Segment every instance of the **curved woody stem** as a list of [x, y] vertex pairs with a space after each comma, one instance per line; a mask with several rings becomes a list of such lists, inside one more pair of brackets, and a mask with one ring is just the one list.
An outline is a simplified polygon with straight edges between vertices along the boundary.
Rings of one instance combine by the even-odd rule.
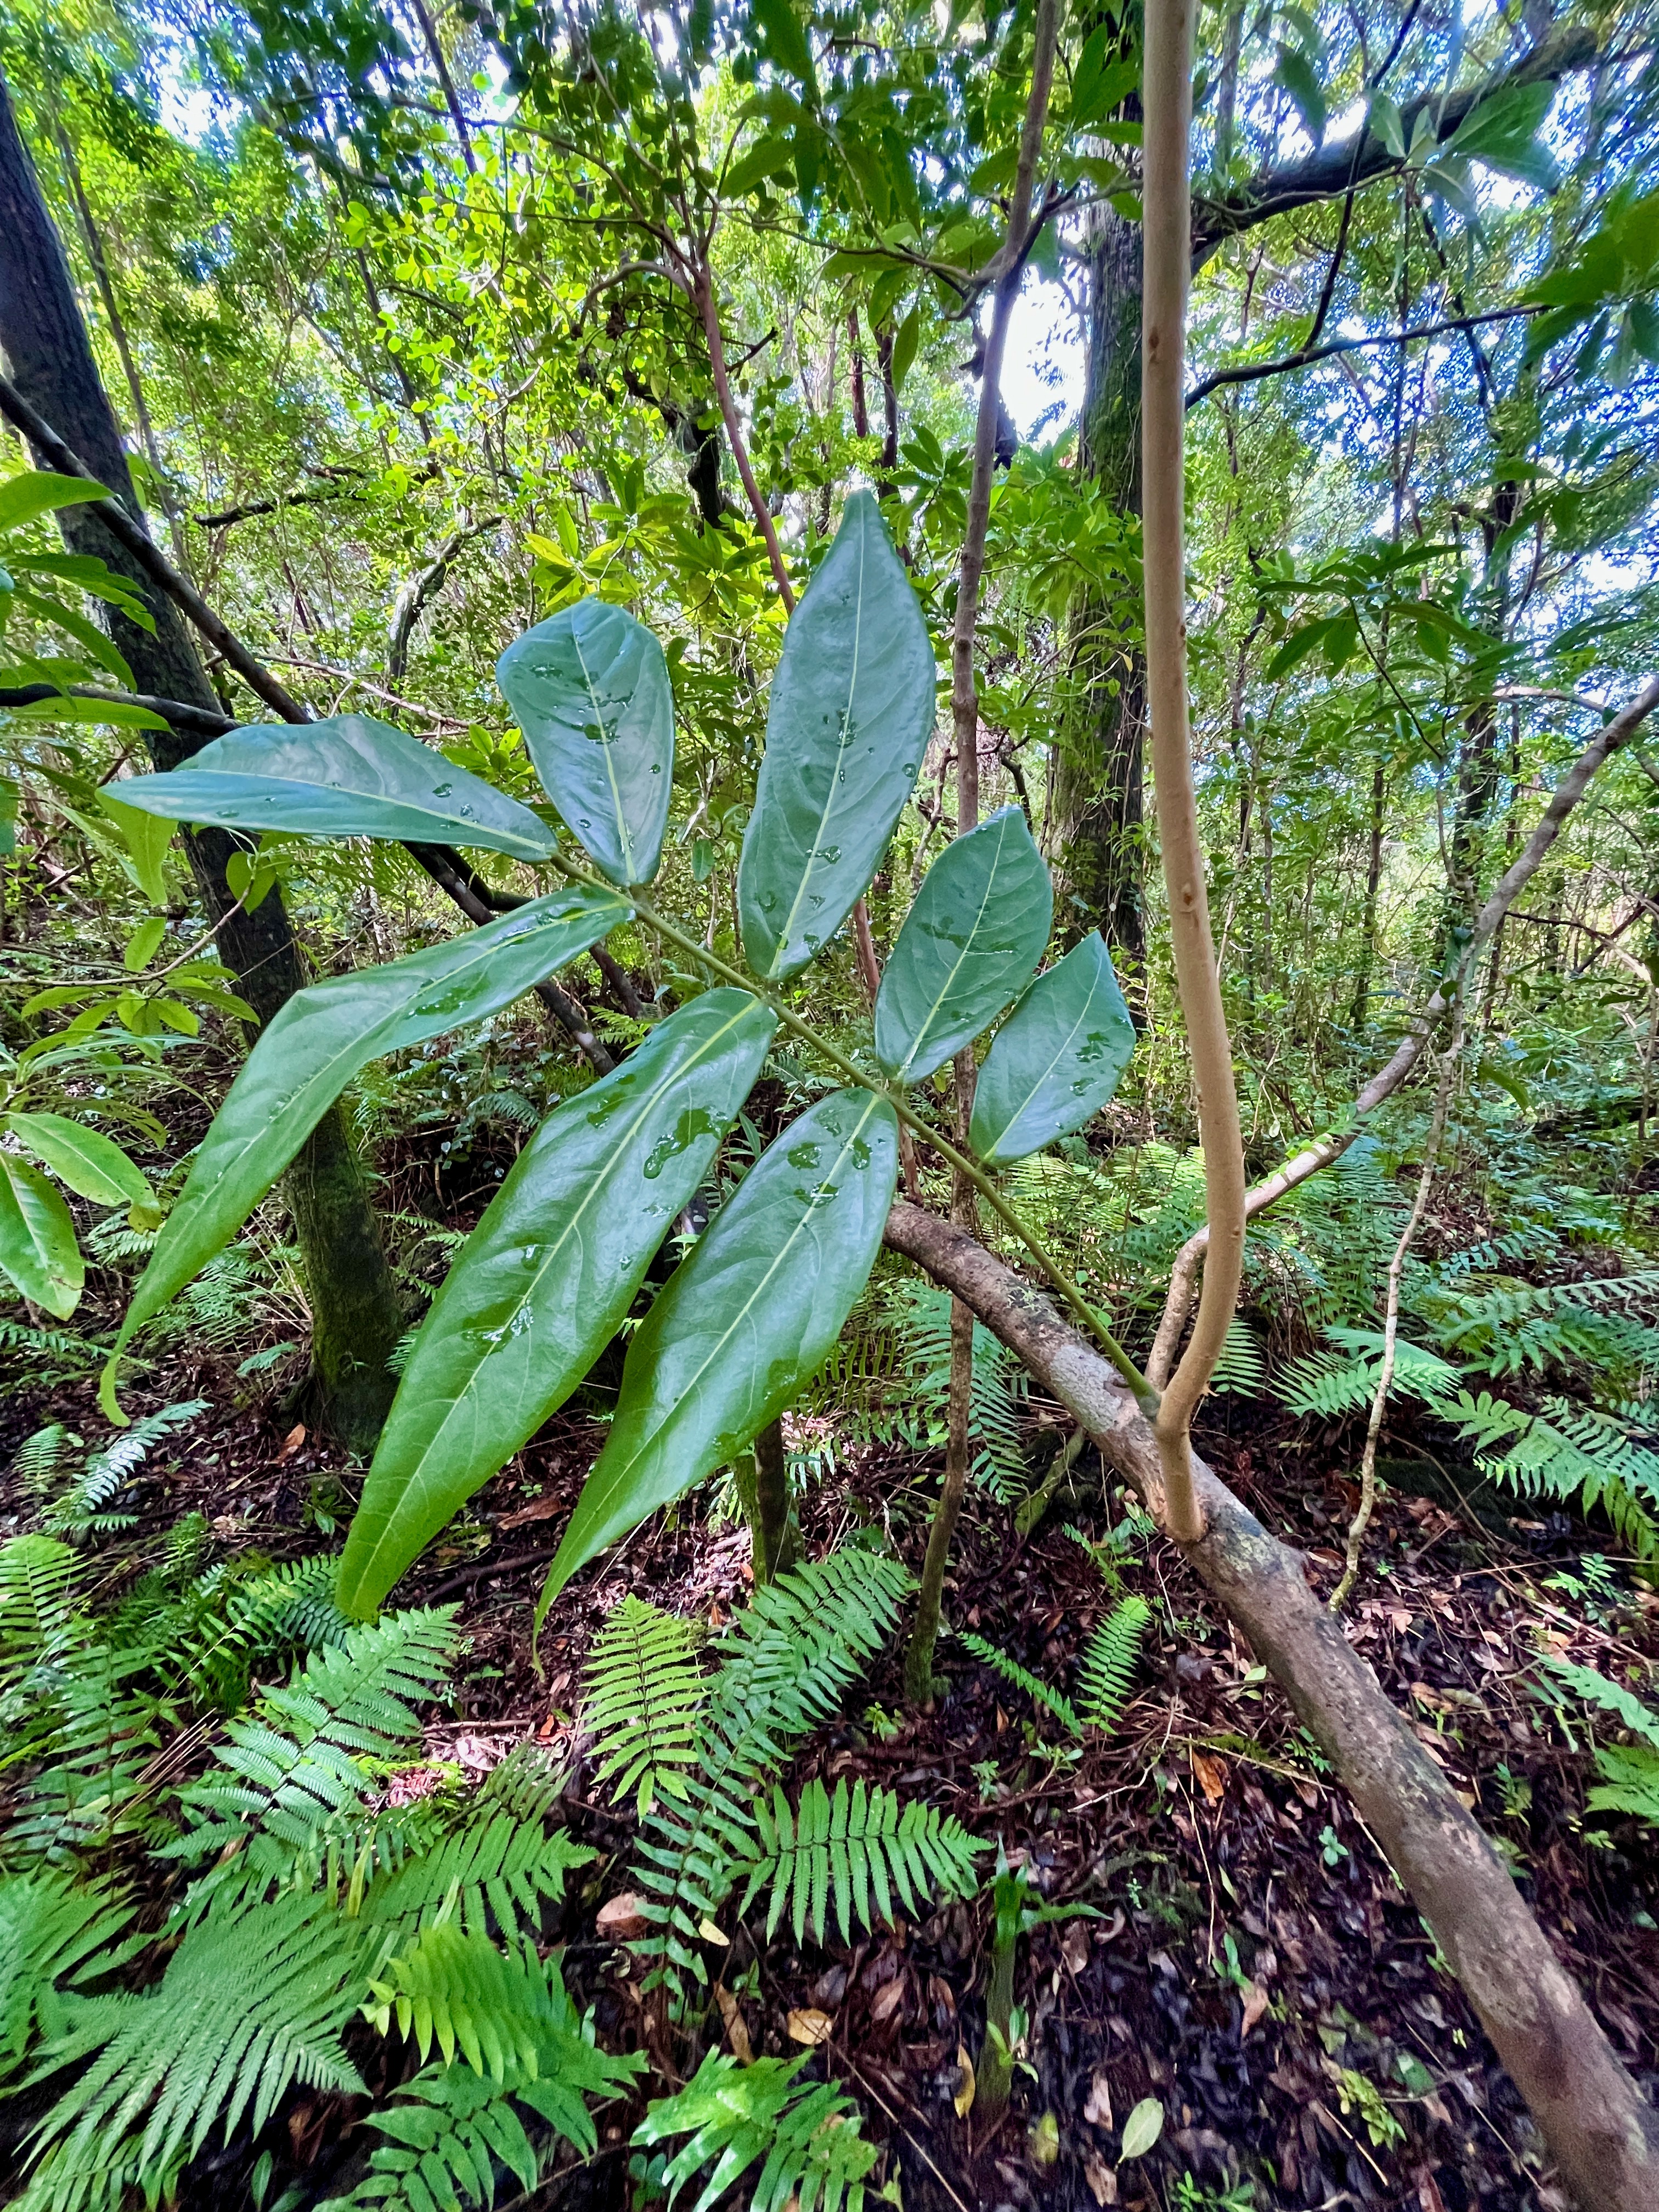
[[1185, 326], [1191, 264], [1188, 162], [1194, 0], [1149, 0], [1146, 11], [1143, 380], [1144, 561], [1147, 682], [1158, 825], [1179, 997], [1189, 1044], [1204, 1159], [1210, 1254], [1196, 1322], [1184, 1357], [1163, 1395], [1154, 1425], [1163, 1465], [1167, 1532], [1184, 1544], [1197, 1540], [1205, 1528], [1194, 1481], [1190, 1425], [1221, 1353], [1242, 1280], [1245, 1181], [1237, 1094], [1209, 915], [1190, 757], [1183, 534]]

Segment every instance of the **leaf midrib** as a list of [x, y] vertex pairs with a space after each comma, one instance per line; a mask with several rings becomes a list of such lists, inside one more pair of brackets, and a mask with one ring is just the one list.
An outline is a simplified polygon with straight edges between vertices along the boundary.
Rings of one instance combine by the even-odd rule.
[[[520, 831], [493, 823], [481, 822], [402, 796], [350, 790], [319, 783], [315, 779], [257, 773], [243, 769], [223, 770], [184, 767], [171, 772], [168, 780], [175, 782], [194, 776], [205, 783], [266, 785], [347, 801], [354, 799], [420, 816], [425, 820], [451, 824], [465, 831], [483, 830], [498, 837], [515, 839], [515, 848], [528, 857], [544, 858], [552, 847], [548, 840], [534, 844]], [[515, 808], [520, 805], [485, 783], [480, 787], [494, 799]], [[131, 799], [123, 799], [140, 812], [149, 811]], [[185, 814], [173, 818], [187, 820], [212, 818]]]
[[[534, 1275], [511, 1310], [514, 1316], [523, 1310], [604, 1191], [644, 1119], [672, 1085], [699, 1066], [759, 1004], [752, 999], [683, 1060], [677, 1060], [641, 1099], [640, 1109], [621, 1137]], [[367, 1582], [400, 1511], [415, 1486], [424, 1480], [424, 1471], [450, 1425], [471, 1396], [480, 1370], [489, 1363], [494, 1346], [475, 1359], [465, 1380], [404, 1480], [404, 1487], [358, 1576], [359, 1585]]]
[[[679, 1411], [699, 1388], [710, 1366], [725, 1350], [735, 1332], [746, 1320], [767, 1287], [816, 1216], [817, 1209], [809, 1205], [766, 1271], [678, 1395], [674, 1404], [650, 1431], [614, 1480], [602, 1504], [606, 1510], [617, 1488], [653, 1447]], [[856, 1125], [843, 1140], [834, 1164], [821, 1180], [827, 1180], [836, 1172], [870, 1119], [884, 1102], [872, 1092]], [[592, 1518], [602, 1522], [605, 1512], [597, 1510]]]
[[1073, 1043], [1079, 1031], [1085, 1024], [1097, 996], [1097, 983], [1091, 981], [1082, 1009], [1066, 1036], [1039, 1077], [1029, 1087], [1018, 1103], [995, 1133], [990, 1150], [994, 1152], [1028, 1109]]
[[793, 901], [776, 945], [768, 975], [775, 975], [792, 941], [796, 917], [812, 878], [827, 825], [834, 810], [837, 777], [836, 773], [853, 739], [852, 704], [857, 684], [860, 654], [866, 568], [870, 520], [860, 507], [858, 558], [859, 562], [850, 671], [847, 690], [847, 700], [823, 805]]
[[900, 1079], [908, 1080], [914, 1063], [926, 1042], [939, 1010], [971, 953], [974, 940], [991, 899], [1009, 825], [1006, 820], [999, 831], [998, 845], [988, 868], [977, 914], [966, 941], [958, 951], [944, 982], [917, 1031], [898, 1073]]
[[612, 738], [594, 688], [574, 621], [570, 632], [574, 648], [599, 728], [618, 836], [624, 877], [632, 883], [635, 874], [632, 838], [624, 815], [612, 757]]

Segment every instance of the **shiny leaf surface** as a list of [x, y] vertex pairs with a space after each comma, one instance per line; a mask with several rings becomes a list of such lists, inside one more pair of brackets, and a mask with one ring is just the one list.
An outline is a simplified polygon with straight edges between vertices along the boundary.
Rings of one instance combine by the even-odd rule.
[[622, 608], [590, 597], [536, 626], [509, 647], [496, 665], [497, 683], [524, 731], [526, 742], [544, 789], [603, 873], [619, 884], [644, 884], [655, 875], [668, 817], [674, 746], [673, 698], [665, 659], [656, 637]]
[[27, 1150], [76, 1194], [100, 1205], [152, 1203], [155, 1195], [146, 1177], [118, 1145], [103, 1133], [59, 1115], [17, 1112], [9, 1117], [9, 1128]]
[[339, 1570], [338, 1602], [354, 1614], [370, 1614], [428, 1540], [570, 1394], [621, 1322], [650, 1260], [702, 1178], [717, 1145], [757, 1076], [776, 1023], [772, 1012], [744, 991], [708, 992], [657, 1027], [625, 1064], [556, 1109], [526, 1147], [455, 1263], [418, 1334], [375, 1455]]
[[791, 1402], [833, 1346], [878, 1253], [897, 1175], [897, 1120], [889, 1102], [867, 1091], [848, 1089], [821, 1100], [781, 1133], [718, 1214], [657, 1299], [631, 1341], [611, 1432], [563, 1534], [538, 1610], [594, 1555], [735, 1454]]
[[1017, 1160], [1083, 1127], [1111, 1098], [1135, 1048], [1136, 1035], [1103, 941], [1092, 932], [1036, 981], [998, 1032], [979, 1073], [970, 1125], [972, 1149], [988, 1166]]
[[307, 725], [253, 725], [205, 744], [184, 767], [167, 774], [125, 779], [119, 787], [121, 804], [173, 820], [219, 824], [254, 833], [276, 829], [324, 836], [362, 836], [488, 848], [527, 860], [544, 860], [556, 848], [552, 834], [532, 811], [394, 727], [368, 715], [349, 714]]
[[1019, 808], [1004, 809], [946, 848], [930, 871], [897, 938], [881, 983], [874, 1014], [877, 1057], [886, 1073], [910, 1084], [925, 1079], [988, 1026], [1023, 989], [1047, 943], [1052, 921], [1053, 885]]
[[770, 696], [766, 748], [739, 865], [738, 895], [744, 954], [754, 973], [769, 980], [787, 977], [803, 968], [837, 930], [871, 878], [915, 780], [934, 719], [935, 673], [932, 649], [913, 587], [891, 545], [872, 494], [860, 491], [848, 499], [840, 531], [789, 625]]
[[295, 994], [262, 1031], [195, 1157], [185, 1186], [164, 1226], [124, 1320], [115, 1352], [233, 1237], [342, 1091], [370, 1060], [483, 1018], [506, 1006], [629, 916], [629, 905], [612, 893], [564, 891], [532, 902], [496, 921], [400, 960], [323, 981]]
[[84, 1267], [70, 1216], [61, 1196], [39, 1171], [12, 1152], [0, 1148], [0, 1267], [26, 1297], [59, 1318], [68, 1318], [78, 1304], [84, 1279]]

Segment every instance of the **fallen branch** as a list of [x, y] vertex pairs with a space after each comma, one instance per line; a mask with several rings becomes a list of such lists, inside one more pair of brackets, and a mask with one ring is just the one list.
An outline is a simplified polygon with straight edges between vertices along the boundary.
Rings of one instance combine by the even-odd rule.
[[[1274, 1539], [1200, 1460], [1193, 1465], [1206, 1533], [1184, 1554], [1287, 1695], [1427, 1923], [1539, 2124], [1558, 2166], [1587, 2212], [1651, 2212], [1659, 2197], [1659, 2123], [1555, 1954], [1498, 1854], [1310, 1586], [1302, 1556]], [[1059, 1318], [1042, 1296], [962, 1230], [900, 1200], [890, 1211], [884, 1239], [964, 1303], [1086, 1428], [1109, 1466], [1151, 1502], [1162, 1485], [1162, 1463], [1152, 1428], [1109, 1364]]]
[[[1322, 1136], [1245, 1193], [1247, 1222], [1338, 1159], [1358, 1138], [1370, 1116], [1397, 1091], [1418, 1062], [1431, 1034], [1449, 1007], [1478, 954], [1545, 860], [1569, 816], [1606, 760], [1628, 743], [1659, 703], [1659, 678], [1654, 679], [1595, 735], [1564, 777], [1520, 854], [1498, 883], [1477, 917], [1455, 969], [1437, 988], [1384, 1066], [1358, 1094], [1346, 1128]], [[1146, 1368], [1154, 1387], [1162, 1387], [1192, 1304], [1194, 1285], [1209, 1242], [1207, 1226], [1194, 1232], [1176, 1256], [1160, 1322]]]

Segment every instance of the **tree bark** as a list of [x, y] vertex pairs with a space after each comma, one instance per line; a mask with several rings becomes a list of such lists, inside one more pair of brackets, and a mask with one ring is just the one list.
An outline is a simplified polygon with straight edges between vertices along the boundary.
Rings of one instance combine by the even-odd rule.
[[[1059, 924], [1068, 943], [1097, 927], [1127, 980], [1138, 977], [1145, 963], [1144, 837], [1145, 658], [1127, 586], [1122, 594], [1085, 596], [1073, 616], [1071, 651], [1075, 700], [1052, 763], [1044, 848], [1057, 879]], [[1091, 210], [1086, 242], [1090, 317], [1079, 457], [1082, 472], [1127, 521], [1141, 514], [1140, 409], [1143, 265], [1141, 227], [1106, 205]]]
[[[1651, 2212], [1659, 2200], [1659, 2123], [1554, 1953], [1493, 1848], [1309, 1585], [1304, 1557], [1272, 1537], [1200, 1460], [1194, 1467], [1206, 1528], [1184, 1555], [1287, 1694], [1451, 1962], [1497, 2052], [1533, 2112], [1559, 2170], [1587, 2212]], [[967, 1304], [1085, 1427], [1109, 1465], [1150, 1500], [1157, 1498], [1162, 1474], [1153, 1431], [1109, 1364], [1054, 1314], [1044, 1298], [959, 1228], [899, 1200], [890, 1215], [885, 1240]]]
[[[359, 1164], [337, 1106], [324, 1117], [284, 1177], [312, 1309], [313, 1375], [324, 1423], [355, 1448], [370, 1445], [396, 1384], [386, 1362], [403, 1328], [402, 1316]], [[142, 528], [143, 521], [115, 419], [99, 374], [65, 258], [0, 76], [0, 340], [19, 392], [55, 426]], [[179, 702], [204, 717], [222, 711], [179, 611], [140, 562], [88, 506], [63, 510], [62, 532], [72, 552], [96, 556], [135, 586], [153, 615], [154, 635], [113, 610], [106, 610], [112, 639], [132, 670], [137, 690]], [[221, 922], [217, 949], [262, 1024], [305, 982], [299, 952], [279, 892], [272, 890], [252, 914], [240, 908], [226, 881], [226, 865], [234, 847], [227, 831], [213, 828], [185, 835], [185, 848], [210, 921]], [[200, 749], [204, 732], [184, 716], [166, 731], [145, 733], [155, 767], [167, 771]]]

